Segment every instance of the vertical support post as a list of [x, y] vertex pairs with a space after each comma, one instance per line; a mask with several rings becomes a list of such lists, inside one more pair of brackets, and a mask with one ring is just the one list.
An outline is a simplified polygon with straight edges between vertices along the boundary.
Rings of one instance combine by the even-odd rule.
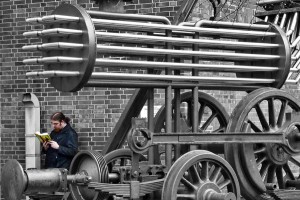
[[[193, 103], [192, 123], [192, 132], [194, 133], [198, 131], [198, 125], [199, 127], [198, 120], [199, 122], [198, 109], [198, 86], [194, 87], [192, 92], [193, 94]], [[192, 62], [196, 64], [200, 63], [199, 62], [199, 58], [195, 56], [193, 57], [192, 58]], [[194, 69], [192, 69], [192, 76], [198, 76], [198, 71]], [[193, 45], [193, 51], [199, 51], [199, 46], [197, 45]], [[197, 146], [193, 145], [191, 145], [190, 150], [196, 150], [197, 148]], [[195, 31], [194, 39], [199, 39], [199, 33], [196, 33]]]
[[[153, 132], [154, 132], [154, 88], [149, 88], [148, 91], [148, 111], [147, 115], [148, 121], [148, 129]], [[158, 147], [156, 146], [152, 146], [154, 147], [150, 147], [148, 151], [148, 158], [149, 164], [154, 164], [155, 162], [155, 152], [158, 152]], [[153, 74], [154, 72], [154, 70], [153, 69], [149, 69], [147, 70], [148, 74]], [[148, 61], [152, 61], [155, 59], [151, 56], [148, 56], [147, 59]], [[148, 48], [152, 48], [155, 46], [150, 44], [149, 43]], [[152, 32], [148, 32], [147, 35], [153, 35], [153, 33]]]
[[[181, 102], [180, 95], [180, 90], [181, 89], [178, 88], [174, 89], [174, 131], [175, 133], [180, 132], [181, 132], [181, 124], [180, 107]], [[174, 145], [174, 159], [176, 160], [180, 157], [181, 145], [177, 144], [178, 145]], [[174, 73], [174, 75], [180, 75], [180, 70], [175, 70]], [[174, 62], [179, 62], [181, 61], [180, 58], [174, 58]], [[180, 50], [180, 47], [176, 47], [174, 48]]]
[[25, 107], [25, 130], [26, 162], [26, 168], [35, 168], [39, 169], [41, 168], [40, 155], [40, 143], [36, 138], [34, 134], [36, 131], [40, 131], [40, 106], [38, 98], [33, 94], [31, 93], [25, 93], [24, 95], [23, 93], [23, 98], [22, 102], [24, 103]]
[[[148, 118], [148, 129], [152, 132], [154, 132], [154, 88], [149, 88], [148, 95], [148, 114], [147, 112]], [[154, 148], [156, 147], [150, 147], [148, 153], [148, 158], [149, 164], [154, 164], [154, 153], [155, 155]]]
[[[172, 88], [173, 87], [169, 86], [165, 89], [165, 99], [166, 115], [165, 120], [166, 118], [165, 125], [166, 129], [166, 133], [168, 133], [172, 132]], [[167, 144], [165, 147], [165, 159], [166, 169], [169, 170], [172, 164], [172, 146], [171, 144]], [[166, 37], [171, 37], [172, 35], [172, 31], [170, 30], [166, 30]], [[171, 55], [166, 55], [165, 60], [166, 62], [170, 62], [172, 58]], [[171, 49], [172, 47], [173, 46], [169, 43], [166, 43], [166, 49]], [[167, 75], [171, 74], [171, 70], [166, 68], [165, 73]]]

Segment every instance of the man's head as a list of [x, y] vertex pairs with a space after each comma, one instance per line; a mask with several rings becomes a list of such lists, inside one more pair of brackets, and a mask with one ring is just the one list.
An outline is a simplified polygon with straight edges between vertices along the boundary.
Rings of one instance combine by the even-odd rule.
[[66, 125], [67, 124], [68, 124], [70, 120], [67, 116], [66, 118], [65, 115], [61, 112], [57, 112], [53, 114], [52, 115], [50, 119], [51, 119], [51, 124], [55, 132], [58, 132], [63, 129]]

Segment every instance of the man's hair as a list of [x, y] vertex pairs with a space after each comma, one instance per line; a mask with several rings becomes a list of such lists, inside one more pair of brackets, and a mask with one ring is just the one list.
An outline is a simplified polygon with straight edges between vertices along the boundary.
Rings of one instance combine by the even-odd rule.
[[70, 120], [70, 118], [65, 116], [62, 112], [55, 112], [55, 114], [54, 112], [50, 118], [52, 120], [61, 122], [63, 121], [68, 124], [69, 124]]

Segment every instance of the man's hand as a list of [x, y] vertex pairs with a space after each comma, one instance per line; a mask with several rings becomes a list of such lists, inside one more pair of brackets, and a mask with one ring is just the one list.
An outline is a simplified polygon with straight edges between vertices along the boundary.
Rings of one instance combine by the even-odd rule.
[[59, 147], [58, 143], [55, 141], [51, 141], [47, 143], [50, 144], [53, 149], [58, 149]]
[[49, 142], [45, 142], [42, 144], [44, 149], [47, 151], [49, 147], [48, 143], [49, 145]]

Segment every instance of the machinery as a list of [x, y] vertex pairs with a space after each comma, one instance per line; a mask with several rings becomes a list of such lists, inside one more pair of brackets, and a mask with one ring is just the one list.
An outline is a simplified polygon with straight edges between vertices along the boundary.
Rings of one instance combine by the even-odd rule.
[[[291, 41], [281, 27], [267, 21], [254, 24], [221, 22], [203, 20], [195, 23], [183, 23], [173, 26], [166, 17], [109, 13], [94, 11], [87, 11], [76, 5], [62, 4], [53, 11], [52, 15], [36, 18], [30, 18], [26, 22], [44, 24], [44, 30], [23, 33], [27, 37], [40, 37], [43, 44], [34, 44], [22, 47], [30, 51], [37, 50], [42, 52], [42, 57], [23, 60], [27, 64], [42, 64], [44, 70], [26, 73], [31, 77], [47, 77], [52, 86], [58, 90], [68, 92], [77, 91], [85, 87], [107, 87], [140, 88], [144, 94], [139, 100], [144, 103], [147, 99], [148, 113], [146, 125], [137, 119], [126, 117], [120, 120], [129, 120], [130, 130], [120, 135], [113, 134], [104, 155], [93, 151], [80, 151], [73, 160], [69, 172], [62, 169], [37, 170], [33, 169], [24, 171], [17, 161], [9, 161], [4, 167], [2, 177], [14, 177], [3, 185], [4, 199], [9, 200], [18, 200], [23, 193], [35, 199], [54, 196], [62, 191], [61, 199], [87, 200], [106, 199], [156, 199], [239, 200], [243, 198], [249, 200], [282, 199], [296, 199], [300, 185], [298, 178], [300, 162], [297, 158], [300, 152], [300, 103], [296, 98], [280, 89], [290, 74], [291, 63], [297, 62], [297, 57], [290, 47]], [[229, 118], [221, 103], [199, 89], [245, 91], [250, 93], [239, 102]], [[165, 94], [165, 104], [154, 117], [154, 92], [156, 88], [163, 89]], [[119, 147], [127, 141], [129, 149], [112, 149], [113, 144]], [[181, 112], [183, 104], [187, 113]]]

